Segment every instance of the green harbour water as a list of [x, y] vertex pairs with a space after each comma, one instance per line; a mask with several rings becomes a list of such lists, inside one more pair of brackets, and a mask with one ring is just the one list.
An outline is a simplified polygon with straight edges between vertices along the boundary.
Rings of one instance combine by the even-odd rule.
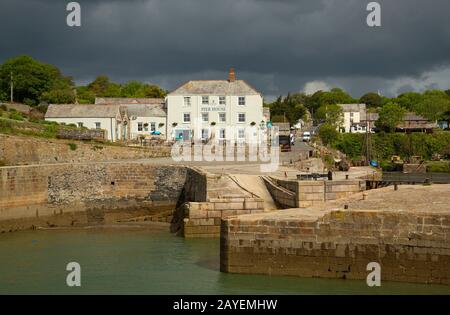
[[[149, 229], [134, 229], [124, 228], [67, 230], [41, 230], [0, 234], [0, 294], [238, 294], [450, 294], [450, 286], [412, 284], [408, 283], [382, 282], [382, 287], [370, 288], [366, 286], [365, 281], [250, 275], [227, 274], [219, 272], [219, 239], [209, 239], [187, 240], [170, 234], [166, 228], [157, 227]], [[66, 282], [66, 264], [73, 261], [78, 262], [81, 266], [81, 287], [67, 287]]]

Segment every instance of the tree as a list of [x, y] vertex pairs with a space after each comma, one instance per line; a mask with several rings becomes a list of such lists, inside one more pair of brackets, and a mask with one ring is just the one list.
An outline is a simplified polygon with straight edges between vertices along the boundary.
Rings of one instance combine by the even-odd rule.
[[78, 103], [83, 104], [93, 104], [95, 101], [95, 94], [86, 86], [78, 86], [76, 89], [77, 93], [77, 97]]
[[47, 97], [51, 94], [54, 95], [64, 95], [69, 96], [73, 87], [72, 78], [63, 76], [58, 68], [54, 66], [40, 62], [27, 55], [22, 55], [8, 60], [0, 66], [0, 94], [3, 99], [7, 94], [9, 100], [10, 82], [12, 73], [14, 86], [13, 95], [16, 102], [25, 102], [31, 105], [37, 105], [41, 97], [45, 92]]
[[318, 109], [316, 114], [316, 118], [326, 123], [335, 127], [335, 129], [342, 125], [343, 121], [343, 111], [341, 106], [334, 104], [326, 104], [324, 105], [323, 105]]
[[379, 117], [375, 124], [379, 128], [385, 131], [390, 132], [394, 132], [398, 124], [402, 121], [406, 110], [400, 106], [396, 103], [391, 102], [385, 105], [380, 109], [379, 113]]
[[58, 89], [56, 90], [52, 90], [48, 92], [45, 92], [41, 95], [40, 100], [41, 102], [49, 104], [71, 104], [75, 102], [75, 97], [74, 93], [72, 89]]
[[382, 99], [380, 95], [376, 93], [372, 92], [370, 92], [365, 94], [359, 99], [360, 103], [364, 103], [368, 106], [366, 107], [373, 108], [380, 107], [382, 104]]
[[334, 88], [329, 91], [318, 91], [312, 95], [305, 98], [305, 106], [311, 113], [315, 119], [320, 119], [316, 115], [319, 108], [325, 105], [336, 104], [345, 104], [358, 102], [353, 97], [346, 92], [338, 88]]
[[450, 99], [445, 92], [437, 90], [432, 90], [424, 92], [420, 101], [413, 106], [413, 111], [419, 114], [432, 121], [438, 120], [442, 119], [445, 113], [450, 110]]
[[418, 103], [422, 102], [423, 98], [422, 94], [414, 92], [409, 92], [401, 94], [393, 101], [398, 104], [402, 107], [410, 111], [414, 111]]
[[339, 134], [335, 126], [328, 123], [323, 123], [319, 129], [319, 136], [321, 140], [324, 145], [331, 145], [337, 141], [339, 137]]
[[93, 93], [95, 96], [100, 97], [120, 97], [121, 95], [121, 86], [118, 84], [111, 81], [108, 77], [104, 75], [100, 75], [92, 82], [87, 86], [89, 91]]
[[270, 104], [269, 105], [272, 117], [272, 121], [279, 120], [288, 122], [292, 125], [296, 124], [298, 120], [304, 117], [307, 111], [304, 105], [299, 102], [300, 98], [298, 96], [293, 96], [289, 94], [284, 98], [278, 97], [276, 101]]

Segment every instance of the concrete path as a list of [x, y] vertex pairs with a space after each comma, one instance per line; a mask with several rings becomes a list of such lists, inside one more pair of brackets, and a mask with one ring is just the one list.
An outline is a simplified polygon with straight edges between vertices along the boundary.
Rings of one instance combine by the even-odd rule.
[[234, 174], [229, 176], [235, 179], [237, 183], [245, 189], [253, 193], [260, 198], [264, 199], [264, 206], [265, 210], [272, 210], [277, 209], [272, 197], [267, 189], [265, 184], [261, 177], [257, 175]]

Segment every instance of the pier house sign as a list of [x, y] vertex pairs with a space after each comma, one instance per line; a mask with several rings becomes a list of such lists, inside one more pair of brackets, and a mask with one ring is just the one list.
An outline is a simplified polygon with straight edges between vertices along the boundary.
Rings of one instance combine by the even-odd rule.
[[205, 112], [218, 111], [225, 111], [225, 107], [218, 106], [214, 106], [212, 107], [203, 107], [201, 108], [201, 112]]

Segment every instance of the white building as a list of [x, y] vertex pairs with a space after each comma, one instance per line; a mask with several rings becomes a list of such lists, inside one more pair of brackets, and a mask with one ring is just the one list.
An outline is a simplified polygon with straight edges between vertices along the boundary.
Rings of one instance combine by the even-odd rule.
[[366, 133], [366, 104], [339, 104], [343, 111], [343, 121], [340, 129], [346, 133]]
[[164, 140], [168, 132], [166, 130], [167, 126], [166, 122], [167, 116], [163, 99], [153, 100], [151, 105], [148, 100], [142, 103], [136, 102], [126, 102], [124, 101], [119, 104], [110, 103], [90, 104], [50, 104], [44, 118], [48, 121], [54, 121], [65, 125], [73, 124], [79, 127], [85, 127], [89, 129], [102, 129], [106, 131], [106, 138], [111, 141], [124, 140], [133, 140], [138, 138], [138, 135], [149, 136], [159, 133]]
[[246, 138], [248, 127], [266, 124], [263, 112], [263, 100], [261, 94], [243, 80], [236, 80], [234, 70], [231, 68], [228, 80], [202, 80], [190, 81], [182, 85], [166, 96], [168, 135], [173, 140], [206, 140], [214, 137], [219, 140], [232, 139], [238, 140]]

